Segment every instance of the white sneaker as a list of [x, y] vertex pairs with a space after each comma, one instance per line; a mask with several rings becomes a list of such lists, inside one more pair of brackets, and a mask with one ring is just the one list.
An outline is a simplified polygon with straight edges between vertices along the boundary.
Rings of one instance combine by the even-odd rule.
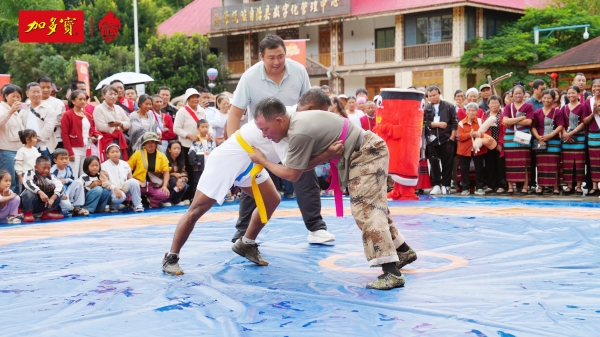
[[441, 194], [444, 195], [448, 195], [449, 193], [449, 189], [448, 189], [444, 186], [442, 186], [441, 189]]
[[429, 194], [432, 195], [438, 195], [442, 193], [442, 191], [440, 187], [440, 186], [437, 185], [433, 187]]
[[186, 205], [184, 201], [181, 201], [181, 202], [175, 205], [176, 206], [185, 206]]
[[470, 195], [470, 191], [468, 190], [464, 190], [461, 192], [461, 196], [465, 196]]
[[484, 190], [482, 189], [478, 189], [475, 191], [475, 195], [484, 195], [486, 194]]
[[307, 239], [309, 243], [317, 244], [321, 244], [335, 241], [335, 236], [327, 231], [328, 230], [321, 229], [323, 230], [319, 230], [312, 232], [310, 232]]
[[125, 210], [126, 208], [127, 207], [123, 204], [119, 204], [119, 210]]
[[172, 207], [172, 204], [169, 202], [164, 202], [160, 204], [162, 205], [160, 206], [165, 207]]
[[184, 200], [183, 202], [185, 206], [189, 206], [190, 204], [190, 200]]
[[134, 212], [144, 212], [144, 206], [141, 204], [139, 205], [134, 208]]

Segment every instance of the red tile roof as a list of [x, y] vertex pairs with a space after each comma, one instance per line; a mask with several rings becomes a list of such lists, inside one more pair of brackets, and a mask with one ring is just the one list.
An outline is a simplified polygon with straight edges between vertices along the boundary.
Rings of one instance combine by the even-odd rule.
[[[455, 4], [458, 5], [463, 5], [471, 3], [474, 5], [480, 5], [517, 10], [522, 10], [526, 7], [541, 7], [545, 6], [545, 0], [377, 0], [375, 5], [373, 0], [352, 0], [352, 16], [378, 13], [383, 12], [416, 9], [421, 8]], [[222, 4], [220, 0], [195, 0], [166, 21], [159, 25], [158, 32], [160, 35], [165, 34], [169, 36], [176, 32], [180, 32], [190, 35], [197, 33], [204, 35], [209, 33], [211, 28], [211, 8], [218, 7]]]
[[158, 34], [170, 36], [176, 32], [184, 33], [190, 36], [195, 33], [205, 35], [211, 30], [211, 8], [221, 6], [221, 0], [195, 0], [158, 26]]
[[532, 67], [530, 70], [564, 67], [590, 65], [595, 64], [600, 65], [600, 41], [600, 37], [597, 37], [591, 40], [570, 49], [556, 56], [539, 63]]

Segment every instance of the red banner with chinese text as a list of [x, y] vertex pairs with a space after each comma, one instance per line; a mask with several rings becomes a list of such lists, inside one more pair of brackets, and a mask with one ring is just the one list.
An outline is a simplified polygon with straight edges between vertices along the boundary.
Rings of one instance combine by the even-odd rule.
[[[2, 88], [5, 84], [9, 84], [11, 83], [10, 79], [11, 79], [10, 75], [4, 74], [0, 74], [0, 88]], [[0, 102], [3, 100], [2, 95], [0, 95]]]
[[84, 12], [81, 10], [65, 10], [61, 11], [45, 10], [23, 10], [19, 12], [19, 28], [18, 30], [19, 42], [30, 43], [80, 43], [84, 42]]
[[293, 60], [298, 62], [306, 67], [306, 40], [284, 40], [286, 48], [286, 57]]
[[89, 64], [88, 62], [76, 60], [76, 67], [78, 78], [78, 80], [84, 82], [86, 85], [86, 89], [88, 97], [90, 97], [90, 85], [89, 68]]

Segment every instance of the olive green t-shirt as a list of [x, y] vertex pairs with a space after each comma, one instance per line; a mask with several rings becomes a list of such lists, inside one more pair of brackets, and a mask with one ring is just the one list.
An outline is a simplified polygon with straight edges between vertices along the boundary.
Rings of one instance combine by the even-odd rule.
[[[344, 124], [344, 118], [331, 112], [314, 110], [292, 113], [287, 138], [289, 145], [285, 163], [286, 166], [294, 169], [303, 170], [307, 168], [311, 157], [321, 154], [332, 144], [340, 139]], [[350, 122], [344, 143], [344, 154], [339, 160], [337, 167], [339, 171], [339, 179], [341, 188], [346, 189], [348, 182], [348, 175], [349, 161], [360, 133], [362, 130]]]

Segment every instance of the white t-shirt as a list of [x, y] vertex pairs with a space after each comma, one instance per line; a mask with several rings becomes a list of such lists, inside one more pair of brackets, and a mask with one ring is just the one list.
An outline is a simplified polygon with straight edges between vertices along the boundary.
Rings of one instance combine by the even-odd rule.
[[212, 119], [209, 120], [209, 122], [210, 126], [214, 129], [216, 138], [223, 138], [224, 136], [224, 129], [228, 118], [228, 114], [224, 114], [220, 112], [218, 112], [218, 113], [214, 115]]
[[360, 121], [360, 117], [361, 118], [365, 115], [363, 111], [357, 109], [354, 113], [349, 113], [351, 112], [347, 111], [349, 121], [362, 128]]
[[84, 140], [84, 147], [86, 147], [88, 146], [89, 138], [89, 134], [91, 126], [91, 125], [87, 117], [83, 117], [85, 118], [82, 118], [82, 136]]
[[[27, 120], [25, 128], [34, 130], [39, 137], [40, 134], [40, 130], [39, 126], [38, 117], [34, 115], [30, 110], [27, 114]], [[38, 139], [38, 141], [36, 144], [36, 148], [40, 149], [41, 150], [46, 150], [47, 148], [44, 142], [43, 141]], [[38, 108], [39, 106], [35, 108], [34, 109], [34, 110]]]
[[27, 148], [24, 146], [17, 151], [15, 158], [15, 172], [19, 174], [24, 174], [30, 170], [34, 169], [35, 165], [36, 159], [41, 155], [35, 147]]

